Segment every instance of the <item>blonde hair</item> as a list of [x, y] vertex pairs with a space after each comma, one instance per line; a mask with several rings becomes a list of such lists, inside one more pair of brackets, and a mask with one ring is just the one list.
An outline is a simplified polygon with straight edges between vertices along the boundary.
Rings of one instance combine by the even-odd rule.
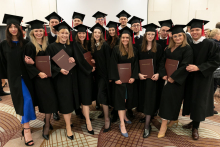
[[[180, 47], [185, 47], [187, 44], [188, 46], [186, 34], [181, 32], [181, 33], [184, 37], [184, 41], [183, 39], [182, 46]], [[170, 37], [170, 39], [169, 43], [168, 48], [173, 48], [175, 45], [175, 41], [174, 43], [173, 37]]]
[[218, 35], [220, 33], [220, 29], [216, 28], [214, 29], [213, 29], [209, 35], [209, 37], [215, 39], [212, 37], [215, 37], [217, 33]]
[[[69, 35], [70, 33], [68, 29], [62, 29], [58, 32], [60, 33], [66, 31], [68, 31]], [[59, 36], [57, 36], [57, 38], [55, 42], [58, 43], [60, 43], [59, 38]], [[69, 45], [70, 45], [70, 41], [68, 37], [66, 44]]]
[[[31, 31], [29, 34], [31, 41], [34, 45], [36, 48], [36, 54], [37, 56], [38, 52], [42, 50], [45, 51], [48, 45], [47, 41], [48, 43], [48, 37], [44, 35], [42, 39], [42, 49], [41, 47], [38, 43], [34, 35], [34, 29], [32, 30]], [[43, 30], [43, 34], [45, 32], [44, 28]]]
[[121, 39], [122, 41], [122, 37], [121, 37], [119, 45], [119, 50], [122, 56], [128, 55], [128, 59], [134, 57], [133, 47], [132, 40], [131, 36], [129, 35], [128, 51], [127, 53], [124, 47], [124, 44], [123, 46]]

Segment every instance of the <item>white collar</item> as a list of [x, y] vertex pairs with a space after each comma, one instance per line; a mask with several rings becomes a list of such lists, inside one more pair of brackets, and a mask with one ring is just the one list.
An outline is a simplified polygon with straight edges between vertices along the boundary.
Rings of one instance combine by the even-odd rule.
[[201, 38], [196, 41], [194, 39], [193, 42], [195, 44], [199, 44], [197, 43], [203, 42], [203, 41], [205, 38], [203, 35]]
[[53, 37], [55, 37], [57, 35], [55, 34], [51, 31], [52, 38]]
[[28, 37], [25, 35], [24, 39], [26, 39]]
[[159, 39], [164, 40], [168, 38], [166, 37], [165, 39], [161, 38], [161, 37], [160, 35]]
[[139, 39], [141, 35], [140, 36], [140, 32], [139, 31], [139, 35], [134, 35], [134, 38], [138, 37], [138, 39]]

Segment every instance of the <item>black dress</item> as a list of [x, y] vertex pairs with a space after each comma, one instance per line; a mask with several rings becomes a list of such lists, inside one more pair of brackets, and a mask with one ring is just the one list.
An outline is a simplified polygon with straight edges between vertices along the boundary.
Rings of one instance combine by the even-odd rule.
[[[42, 79], [37, 75], [41, 72], [36, 68], [35, 64], [33, 65], [26, 64], [27, 71], [31, 79], [33, 79], [36, 97], [37, 102], [38, 104], [39, 112], [44, 113], [54, 113], [58, 111], [58, 107], [57, 98], [55, 93], [54, 86], [52, 82], [51, 78], [48, 78]], [[29, 56], [30, 57], [35, 61], [35, 57], [38, 56], [45, 56], [45, 51], [39, 51], [36, 56], [36, 48], [32, 42], [29, 42], [25, 47], [25, 55]]]
[[160, 77], [167, 76], [165, 66], [166, 59], [169, 59], [178, 60], [179, 62], [177, 70], [171, 75], [171, 78], [176, 82], [172, 83], [168, 82], [167, 83], [164, 87], [162, 93], [160, 106], [159, 111], [159, 116], [164, 119], [171, 120], [177, 120], [178, 118], [182, 102], [184, 97], [185, 87], [185, 83], [188, 73], [186, 70], [186, 67], [193, 62], [193, 53], [192, 48], [188, 45], [184, 46], [186, 47], [180, 47], [182, 46], [177, 47], [172, 53], [170, 48], [169, 48], [165, 50], [163, 58], [161, 62], [159, 71], [160, 75]]
[[95, 79], [97, 86], [98, 93], [97, 94], [97, 101], [99, 104], [110, 105], [111, 101], [110, 97], [109, 84], [110, 65], [110, 49], [109, 45], [105, 42], [104, 42], [100, 50], [96, 50], [98, 49], [96, 47], [95, 50], [92, 54], [93, 58], [95, 61], [96, 70], [95, 73]]
[[[128, 55], [122, 56], [119, 50], [119, 46], [116, 46], [113, 50], [111, 57], [110, 63], [111, 67], [110, 78], [114, 84], [114, 90], [113, 88], [114, 93], [113, 100], [113, 105], [115, 109], [116, 110], [120, 110], [131, 109], [137, 106], [138, 103], [137, 94], [138, 93], [137, 86], [135, 83], [135, 82], [131, 84], [130, 83], [116, 84], [115, 81], [120, 80], [118, 71], [117, 64], [126, 63], [131, 63], [131, 66], [132, 74], [131, 78], [138, 79], [138, 62], [137, 49], [133, 48], [134, 53], [134, 57], [128, 59]], [[126, 91], [127, 93], [127, 99], [125, 104]]]
[[[61, 68], [51, 59], [51, 68], [53, 81], [56, 93], [58, 100], [58, 111], [61, 113], [66, 114], [70, 113], [74, 111], [74, 105], [78, 110], [79, 106], [78, 85], [77, 80], [77, 76], [76, 67], [72, 68], [69, 72], [68, 75], [64, 75], [60, 72]], [[74, 57], [72, 45], [66, 45], [59, 43], [54, 42], [47, 47], [46, 51], [46, 55], [50, 55], [51, 58], [55, 55], [61, 50], [64, 49], [64, 50], [70, 57]]]
[[31, 95], [33, 106], [37, 105], [35, 100], [34, 97], [35, 97], [33, 85], [32, 81], [27, 73], [24, 61], [24, 47], [28, 42], [27, 40], [24, 40], [23, 44], [24, 46], [20, 48], [19, 44], [13, 43], [12, 42], [12, 47], [10, 47], [6, 40], [5, 40], [0, 43], [0, 56], [1, 60], [0, 67], [0, 72], [1, 76], [0, 77], [4, 79], [8, 79], [10, 87], [11, 95], [13, 103], [16, 113], [22, 116], [23, 116], [23, 102], [24, 104], [22, 89], [21, 77], [23, 78], [26, 85]]
[[[151, 77], [144, 80], [139, 80], [139, 99], [138, 110], [145, 114], [146, 115], [152, 115], [155, 113], [156, 101], [157, 85], [157, 81], [154, 81], [150, 79]], [[163, 51], [160, 45], [158, 43], [157, 46], [157, 52], [155, 53], [150, 50], [145, 52], [141, 51], [141, 45], [139, 46], [138, 51], [138, 58], [139, 60], [148, 59], [153, 59], [154, 71], [155, 75], [157, 73], [159, 73], [159, 65]]]
[[55, 34], [54, 38], [51, 34], [51, 32], [49, 32], [48, 35], [48, 40], [49, 44], [54, 43], [56, 41], [57, 37]]
[[213, 72], [218, 68], [220, 64], [219, 53], [218, 47], [216, 43], [210, 40], [206, 39], [203, 40], [203, 41], [197, 44], [190, 43], [191, 48], [192, 46], [194, 56], [193, 59], [193, 64], [197, 66], [200, 70], [196, 72], [189, 73], [189, 75], [186, 82], [186, 88], [183, 107], [183, 113], [182, 111], [183, 116], [191, 114], [190, 115], [190, 119], [194, 120], [195, 121], [204, 121], [206, 117], [214, 115], [213, 114], [213, 96], [214, 90], [213, 85], [214, 87], [213, 80]]

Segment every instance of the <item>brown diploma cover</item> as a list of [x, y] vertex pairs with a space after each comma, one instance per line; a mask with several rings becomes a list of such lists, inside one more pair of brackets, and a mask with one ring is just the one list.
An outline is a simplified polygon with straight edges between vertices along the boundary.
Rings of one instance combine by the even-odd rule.
[[48, 77], [51, 77], [52, 76], [51, 71], [50, 56], [36, 56], [35, 59], [36, 68], [41, 72], [45, 73]]
[[85, 59], [91, 66], [95, 67], [95, 65], [94, 62], [93, 64], [91, 60], [93, 59], [91, 53], [92, 52], [87, 51], [89, 52], [87, 52], [83, 54]]
[[153, 59], [142, 59], [144, 60], [139, 60], [140, 73], [144, 75], [146, 75], [148, 76], [144, 78], [152, 78], [152, 77], [154, 74], [154, 72]]
[[165, 67], [168, 79], [176, 70], [177, 70], [179, 62], [178, 60], [168, 59], [166, 59]]
[[118, 65], [118, 69], [120, 80], [122, 83], [128, 83], [130, 78], [131, 78], [131, 63], [125, 63], [121, 64], [116, 64]]

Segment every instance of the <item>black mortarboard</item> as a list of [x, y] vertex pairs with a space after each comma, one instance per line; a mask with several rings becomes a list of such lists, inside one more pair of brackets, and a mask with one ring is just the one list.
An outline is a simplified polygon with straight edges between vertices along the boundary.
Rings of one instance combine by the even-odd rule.
[[106, 27], [111, 28], [113, 27], [117, 29], [117, 26], [121, 26], [119, 25], [121, 24], [113, 21], [109, 21], [107, 25], [106, 26]]
[[99, 11], [98, 11], [91, 17], [95, 17], [96, 19], [99, 18], [103, 17], [103, 18], [108, 15]]
[[140, 25], [142, 21], [143, 21], [145, 20], [138, 17], [134, 16], [127, 22], [132, 25], [134, 23], [140, 23]]
[[22, 26], [21, 27], [24, 32], [27, 28], [28, 27]]
[[187, 26], [191, 26], [191, 30], [193, 28], [201, 28], [202, 30], [203, 26], [203, 22], [204, 24], [204, 25], [208, 23], [209, 21], [197, 19], [192, 19], [187, 25]]
[[20, 25], [21, 22], [23, 18], [22, 16], [11, 15], [9, 14], [5, 14], [3, 20], [3, 22], [1, 23], [9, 25], [10, 24], [16, 24]]
[[54, 26], [54, 29], [59, 32], [61, 29], [68, 29], [70, 31], [73, 29], [64, 21], [58, 24], [59, 25]]
[[186, 25], [176, 25], [174, 26], [170, 29], [168, 31], [173, 33], [171, 34], [177, 34], [183, 32], [181, 33], [185, 33], [183, 29], [184, 27], [185, 29]]
[[125, 11], [123, 10], [118, 14], [115, 16], [118, 17], [120, 20], [120, 17], [124, 17], [129, 18], [131, 15]]
[[132, 38], [132, 44], [135, 44], [134, 34], [132, 30], [128, 27], [127, 26], [125, 27], [119, 31], [120, 33], [120, 35], [125, 34], [129, 34]]
[[93, 29], [98, 29], [102, 32], [104, 33], [106, 31], [105, 28], [98, 23], [96, 23], [91, 29], [90, 27], [90, 31], [93, 32], [95, 30]]
[[79, 32], [87, 32], [87, 30], [91, 27], [86, 26], [82, 24], [79, 25], [73, 28], [75, 29]]
[[36, 29], [41, 29], [42, 28], [43, 30], [45, 22], [41, 21], [36, 19], [37, 20], [30, 21], [25, 23], [28, 24], [31, 26], [31, 30]]
[[152, 32], [156, 32], [156, 29], [159, 28], [161, 28], [153, 23], [149, 23], [151, 24], [148, 24], [141, 27], [145, 28], [145, 32], [151, 31]]
[[72, 18], [73, 19], [77, 18], [81, 20], [82, 22], [84, 20], [85, 14], [77, 13], [79, 12], [74, 12]]
[[62, 20], [62, 19], [56, 12], [52, 12], [52, 13], [45, 17], [45, 20], [46, 18], [49, 22], [51, 19], [57, 19], [60, 23]]
[[166, 26], [170, 28], [173, 26], [173, 23], [171, 19], [168, 20], [160, 21], [159, 22], [159, 23], [161, 27]]

